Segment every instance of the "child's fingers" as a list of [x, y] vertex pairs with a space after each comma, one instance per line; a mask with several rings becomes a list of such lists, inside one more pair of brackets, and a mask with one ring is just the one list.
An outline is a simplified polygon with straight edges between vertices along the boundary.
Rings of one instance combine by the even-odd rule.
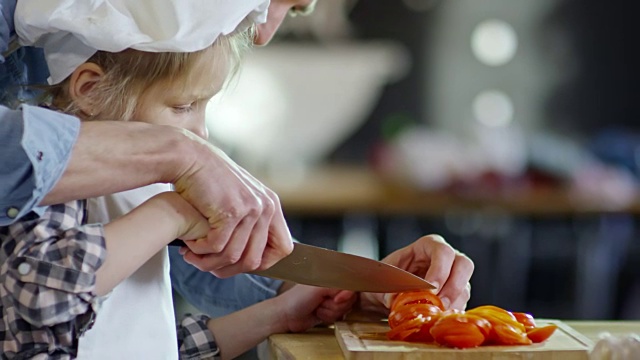
[[341, 303], [351, 301], [355, 299], [356, 295], [356, 293], [352, 291], [347, 290], [343, 290], [339, 292], [333, 297], [333, 301], [337, 303]]
[[318, 308], [315, 312], [315, 317], [321, 322], [325, 324], [330, 324], [341, 319], [344, 315], [341, 316], [330, 310], [323, 308]]
[[353, 291], [338, 291], [330, 295], [330, 297], [325, 298], [315, 310], [315, 315], [324, 323], [332, 323], [338, 320], [344, 319], [345, 315], [351, 310], [353, 305], [357, 299], [357, 295]]
[[327, 299], [322, 302], [318, 307], [319, 308], [324, 308], [332, 310], [332, 311], [341, 312], [347, 311], [351, 309], [354, 302], [353, 301], [349, 301], [341, 302], [340, 303], [336, 302], [331, 299]]
[[333, 323], [340, 320], [344, 319], [344, 318], [348, 311], [344, 309], [340, 311], [326, 307], [318, 307], [315, 312], [315, 316], [324, 323], [327, 324]]

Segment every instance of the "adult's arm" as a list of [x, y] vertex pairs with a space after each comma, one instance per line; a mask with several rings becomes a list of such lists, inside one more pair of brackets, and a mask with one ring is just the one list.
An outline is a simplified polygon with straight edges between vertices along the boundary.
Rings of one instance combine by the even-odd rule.
[[25, 106], [18, 110], [12, 110], [0, 105], [0, 226], [6, 226], [30, 211], [40, 203], [44, 196], [51, 190], [63, 173], [80, 128], [80, 123], [78, 119], [66, 115], [35, 107]]
[[49, 205], [118, 192], [158, 182], [172, 183], [196, 160], [192, 150], [184, 144], [190, 142], [189, 137], [184, 135], [182, 130], [165, 126], [156, 126], [134, 122], [80, 122], [77, 118], [34, 106], [24, 105], [14, 111], [0, 105], [0, 161], [2, 168], [0, 175], [0, 225], [9, 224], [40, 205]]
[[[180, 194], [207, 218], [211, 228], [207, 238], [198, 241], [194, 246], [198, 254], [192, 253], [185, 258], [199, 268], [225, 277], [242, 272], [269, 267], [292, 251], [292, 241], [277, 196], [210, 143], [183, 129], [135, 122], [103, 121], [77, 123], [76, 119], [45, 109], [23, 105], [20, 110], [14, 111], [1, 107], [2, 133], [0, 139], [12, 139], [12, 143], [0, 142], [3, 149], [0, 156], [2, 162], [0, 202], [0, 221], [11, 223], [10, 216], [18, 217], [30, 211], [38, 203], [46, 205], [118, 192], [154, 183], [173, 183]], [[60, 127], [69, 126], [67, 138], [62, 137]], [[47, 174], [42, 169], [55, 169]], [[51, 153], [46, 145], [54, 146]]]
[[189, 243], [191, 251], [184, 259], [202, 270], [210, 271], [218, 276], [225, 277], [248, 271], [267, 268], [291, 252], [293, 248], [292, 241], [277, 195], [236, 164], [223, 152], [205, 140], [188, 131], [174, 127], [132, 122], [118, 122], [101, 121], [82, 123], [80, 133], [72, 151], [71, 159], [62, 178], [44, 200], [44, 204], [61, 202], [76, 197], [84, 198], [122, 191], [154, 183], [173, 183], [177, 192], [181, 195], [207, 218], [211, 229], [207, 237]]
[[139, 122], [105, 121], [81, 122], [79, 134], [69, 154], [70, 159], [63, 175], [42, 201], [42, 205], [49, 205], [79, 199], [105, 195], [140, 187], [155, 183], [173, 183], [187, 167], [189, 162], [195, 162], [193, 151], [185, 143], [189, 142], [188, 137], [183, 134], [183, 130], [172, 127], [152, 125]]
[[190, 141], [183, 131], [172, 127], [156, 126], [134, 122], [80, 122], [77, 118], [42, 108], [24, 105], [17, 110], [0, 107], [0, 147], [0, 162], [3, 168], [0, 177], [0, 224], [5, 225], [24, 215], [38, 205], [49, 205], [127, 190], [154, 183], [176, 181], [189, 165], [189, 148], [183, 144]]

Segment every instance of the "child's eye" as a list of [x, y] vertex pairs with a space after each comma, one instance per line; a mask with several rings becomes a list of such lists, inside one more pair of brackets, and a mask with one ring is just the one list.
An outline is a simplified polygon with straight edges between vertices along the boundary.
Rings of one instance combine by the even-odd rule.
[[172, 108], [174, 112], [179, 113], [186, 113], [192, 111], [193, 109], [194, 104], [192, 103], [187, 105], [173, 106]]

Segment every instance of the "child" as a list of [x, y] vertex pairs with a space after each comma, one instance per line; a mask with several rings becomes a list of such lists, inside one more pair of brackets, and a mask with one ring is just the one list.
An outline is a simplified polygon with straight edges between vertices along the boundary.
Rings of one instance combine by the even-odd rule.
[[[95, 359], [100, 358], [177, 358], [175, 331], [169, 329], [173, 314], [167, 277], [166, 244], [175, 238], [194, 239], [207, 235], [207, 222], [178, 195], [156, 186], [89, 201], [89, 208], [81, 201], [48, 207], [39, 215], [34, 213], [12, 226], [0, 229], [2, 262], [0, 295], [3, 320], [0, 326], [3, 359], [42, 357]], [[75, 16], [67, 12], [69, 4], [52, 5], [51, 1], [21, 0], [16, 11], [16, 24], [23, 41], [44, 47], [54, 83], [51, 106], [86, 120], [109, 119], [131, 120], [182, 127], [206, 139], [204, 112], [208, 100], [222, 87], [231, 66], [230, 60], [249, 40], [247, 33], [231, 32], [249, 14], [264, 14], [268, 1], [228, 0], [225, 5], [237, 18], [229, 23], [218, 33], [211, 29], [217, 21], [210, 14], [220, 14], [221, 2], [195, 4], [174, 0], [172, 10], [156, 20], [148, 1], [104, 1], [81, 17], [83, 1], [72, 5]], [[302, 330], [316, 323], [319, 317], [338, 316], [350, 308], [353, 298], [337, 303], [324, 299], [337, 293], [331, 290], [297, 286], [282, 295], [223, 318], [189, 317], [179, 327], [180, 353], [187, 359], [218, 354], [226, 358], [234, 357], [257, 344], [272, 332]], [[183, 47], [176, 40], [148, 41], [155, 35], [180, 34], [181, 27], [189, 27], [189, 43]], [[144, 41], [145, 51], [133, 50], [138, 44], [134, 41], [122, 46], [121, 39]], [[113, 24], [101, 11], [119, 10]], [[86, 225], [87, 219], [108, 223], [104, 225]], [[120, 25], [136, 24], [136, 30], [124, 29]], [[30, 7], [40, 9], [37, 17], [28, 11]], [[61, 31], [60, 20], [71, 26]], [[102, 46], [105, 41], [121, 47]], [[25, 106], [22, 111], [39, 111]], [[155, 0], [153, 10], [162, 6]]]

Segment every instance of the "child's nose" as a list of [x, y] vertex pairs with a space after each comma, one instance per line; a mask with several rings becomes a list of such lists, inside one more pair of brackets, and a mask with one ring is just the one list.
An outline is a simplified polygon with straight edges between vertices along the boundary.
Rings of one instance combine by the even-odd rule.
[[196, 126], [195, 126], [188, 130], [190, 130], [191, 131], [198, 136], [206, 140], [207, 139], [209, 134], [208, 129], [204, 121], [200, 121], [200, 123]]

